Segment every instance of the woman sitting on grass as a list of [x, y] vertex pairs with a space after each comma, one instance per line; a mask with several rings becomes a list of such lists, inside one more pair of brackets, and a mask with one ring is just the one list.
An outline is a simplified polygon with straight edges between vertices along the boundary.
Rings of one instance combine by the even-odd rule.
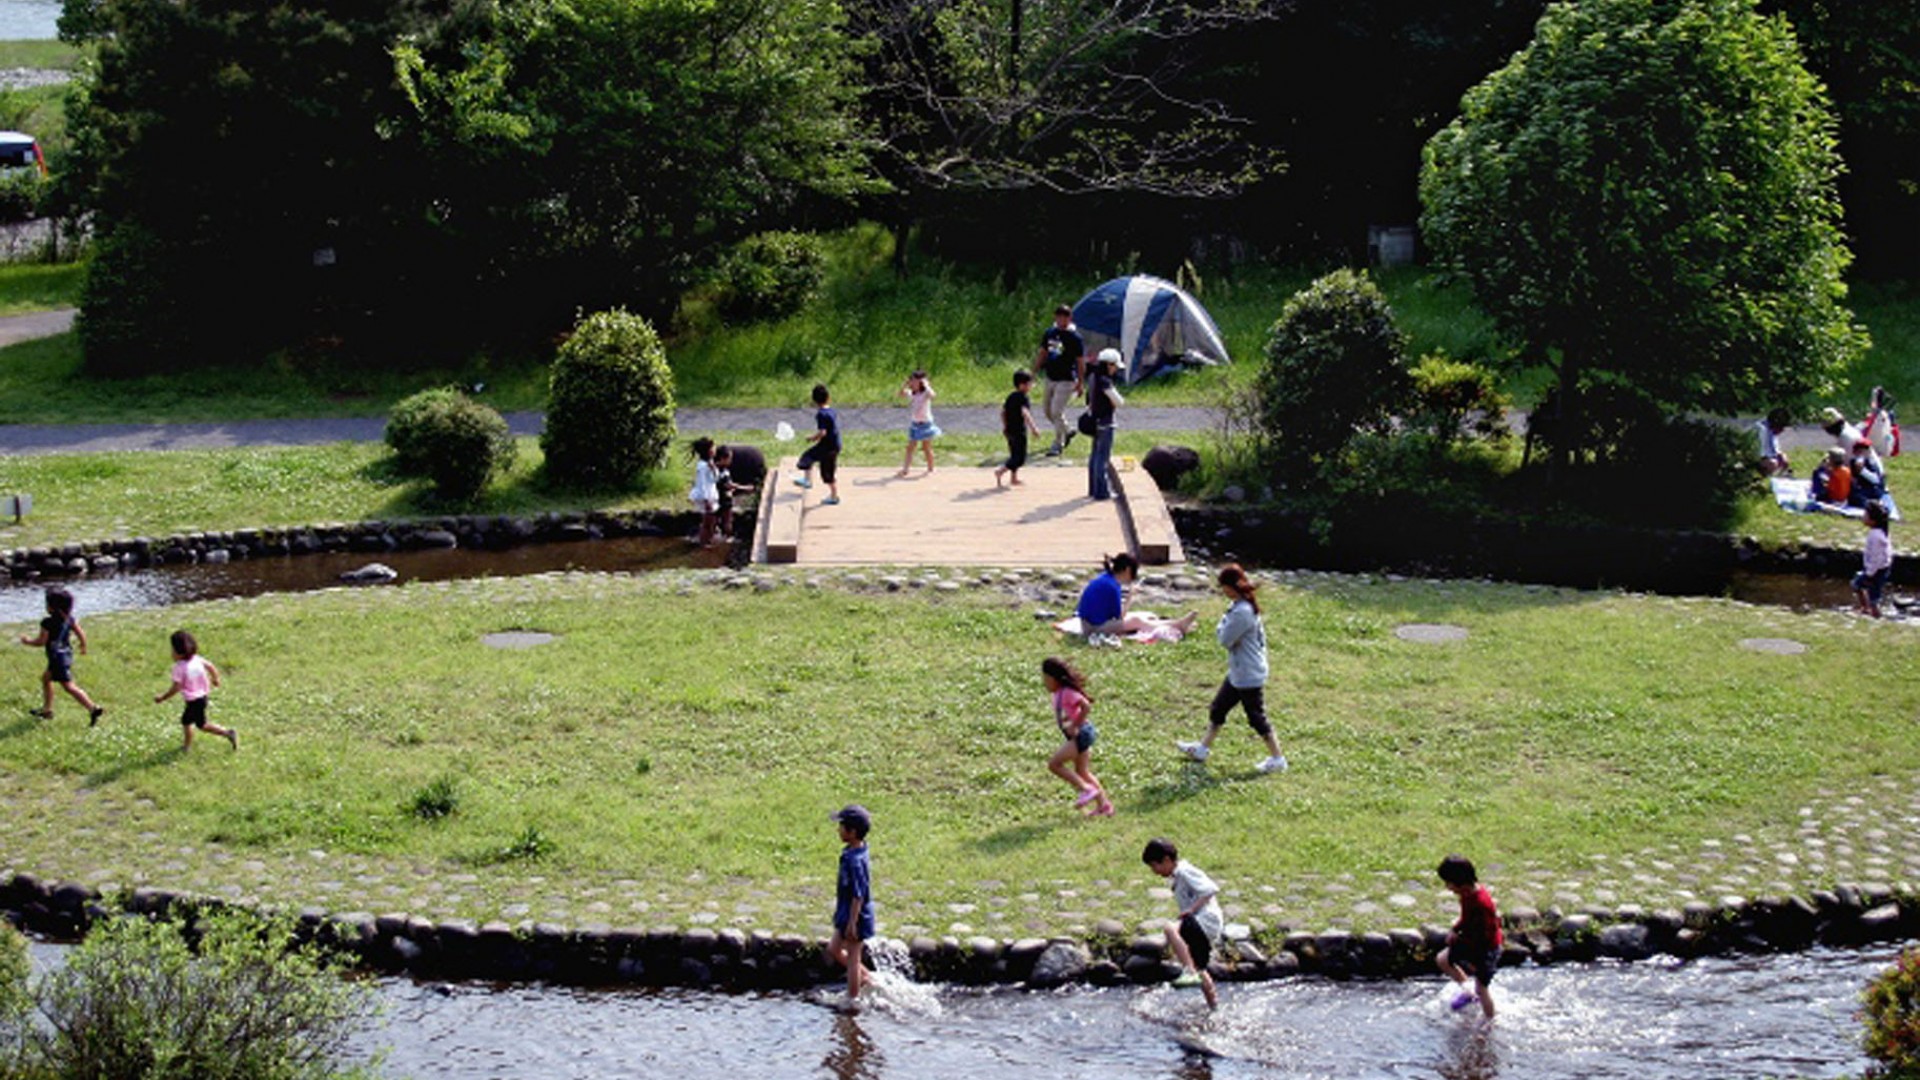
[[1083, 633], [1090, 636], [1097, 634], [1123, 635], [1166, 630], [1176, 637], [1182, 637], [1191, 631], [1198, 618], [1198, 611], [1191, 611], [1177, 620], [1166, 620], [1149, 614], [1126, 612], [1125, 587], [1138, 581], [1139, 563], [1131, 554], [1122, 552], [1104, 560], [1104, 572], [1093, 579], [1084, 589], [1079, 599], [1076, 612], [1081, 621]]

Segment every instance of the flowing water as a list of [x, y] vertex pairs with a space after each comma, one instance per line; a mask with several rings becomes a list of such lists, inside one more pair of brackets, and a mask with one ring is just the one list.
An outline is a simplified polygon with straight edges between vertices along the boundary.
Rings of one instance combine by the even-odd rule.
[[1493, 986], [1502, 1013], [1489, 1032], [1444, 1006], [1442, 980], [1333, 982], [1312, 978], [1222, 987], [1222, 1008], [1210, 1017], [1197, 991], [1075, 988], [1049, 993], [913, 986], [887, 975], [873, 1001], [847, 1012], [838, 993], [730, 995], [670, 990], [603, 990], [383, 981], [386, 1017], [359, 1045], [389, 1048], [388, 1073], [426, 1078], [672, 1076], [676, 1080], [825, 1077], [841, 1080], [1064, 1077], [1210, 1080], [1262, 1076], [1553, 1080], [1559, 1078], [1831, 1077], [1860, 1072], [1867, 1063], [1858, 1048], [1857, 994], [1894, 953], [1882, 949], [1863, 952], [1828, 950], [1782, 956], [1524, 968], [1502, 971]]

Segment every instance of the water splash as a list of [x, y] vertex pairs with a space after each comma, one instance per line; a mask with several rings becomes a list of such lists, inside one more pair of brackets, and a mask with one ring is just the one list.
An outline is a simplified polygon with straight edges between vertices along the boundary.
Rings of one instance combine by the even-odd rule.
[[868, 995], [872, 1007], [896, 1014], [930, 1017], [942, 1015], [943, 1010], [936, 985], [917, 983], [913, 978], [911, 955], [906, 945], [897, 939], [875, 938], [868, 942], [867, 949], [876, 971]]

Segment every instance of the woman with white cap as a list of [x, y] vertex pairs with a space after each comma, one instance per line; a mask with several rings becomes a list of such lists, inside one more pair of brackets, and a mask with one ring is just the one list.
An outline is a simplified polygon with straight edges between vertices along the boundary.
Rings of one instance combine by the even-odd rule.
[[1115, 378], [1122, 357], [1115, 348], [1101, 349], [1091, 370], [1087, 389], [1088, 411], [1094, 423], [1093, 443], [1088, 460], [1089, 478], [1089, 497], [1096, 500], [1111, 499], [1109, 468], [1115, 433], [1115, 414], [1124, 401], [1117, 388]]

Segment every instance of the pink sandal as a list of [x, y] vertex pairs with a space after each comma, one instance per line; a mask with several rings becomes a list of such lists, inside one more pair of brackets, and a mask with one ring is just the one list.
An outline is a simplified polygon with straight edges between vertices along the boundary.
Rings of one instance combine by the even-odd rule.
[[1084, 807], [1088, 802], [1092, 801], [1099, 796], [1099, 788], [1084, 788], [1074, 802], [1076, 807]]

